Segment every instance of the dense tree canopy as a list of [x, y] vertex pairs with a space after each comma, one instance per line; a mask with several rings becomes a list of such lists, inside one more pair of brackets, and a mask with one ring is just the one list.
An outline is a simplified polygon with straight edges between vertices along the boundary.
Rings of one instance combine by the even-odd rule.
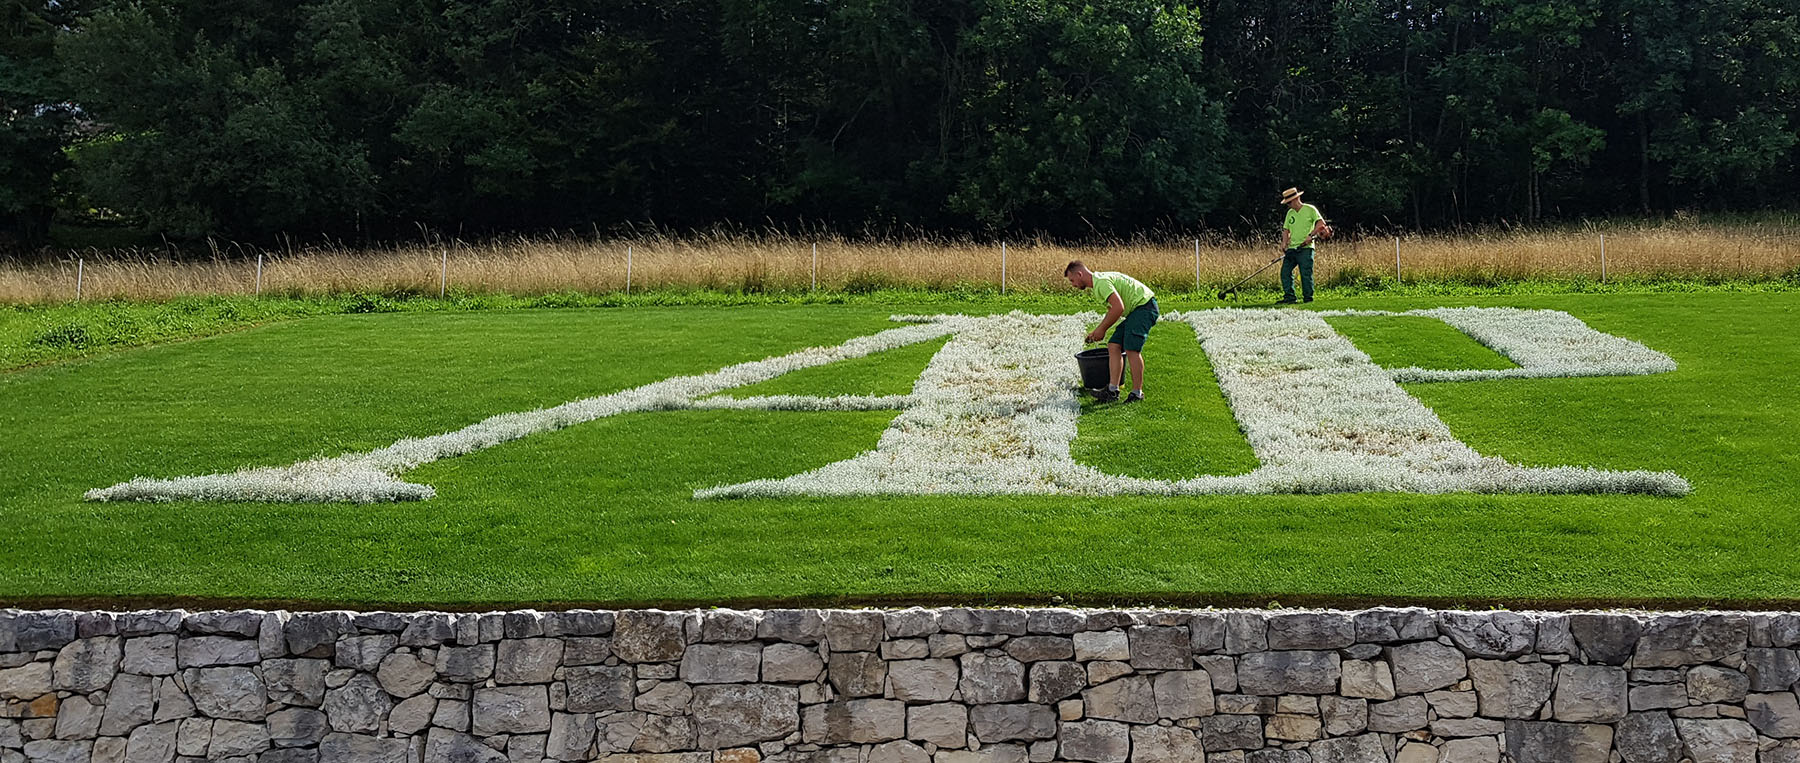
[[15, 241], [35, 241], [46, 235], [54, 210], [54, 189], [58, 173], [68, 166], [62, 148], [72, 137], [74, 112], [57, 83], [58, 68], [53, 52], [60, 31], [68, 29], [80, 15], [77, 7], [67, 3], [41, 6], [0, 0], [0, 56], [0, 249]]
[[1421, 227], [1704, 208], [1742, 210], [1800, 202], [1795, 126], [1800, 123], [1800, 0], [1460, 0], [1453, 2], [1281, 0], [1085, 0], [0, 0], [0, 238], [40, 240], [53, 208], [105, 209], [171, 235], [404, 237], [418, 225], [479, 231], [655, 225], [823, 225], [843, 231], [1045, 232], [1072, 237], [1229, 226], [1267, 217], [1278, 189], [1305, 186], [1342, 221]]

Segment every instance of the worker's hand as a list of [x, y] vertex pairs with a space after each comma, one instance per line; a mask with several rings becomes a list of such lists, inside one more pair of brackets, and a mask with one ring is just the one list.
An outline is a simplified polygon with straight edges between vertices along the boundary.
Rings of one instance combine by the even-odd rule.
[[1097, 328], [1086, 335], [1086, 341], [1089, 343], [1097, 343], [1103, 340], [1104, 336], [1104, 332], [1103, 329]]

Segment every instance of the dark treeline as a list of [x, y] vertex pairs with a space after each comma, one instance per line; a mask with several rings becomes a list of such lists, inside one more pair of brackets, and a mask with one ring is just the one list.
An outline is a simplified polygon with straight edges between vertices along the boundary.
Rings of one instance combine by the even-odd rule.
[[905, 231], [957, 233], [1042, 232], [1071, 238], [1267, 224], [1280, 188], [1301, 185], [1342, 223], [1423, 228], [1697, 209], [1746, 211], [1800, 202], [1795, 126], [1800, 120], [1800, 0], [1465, 0], [1461, 2], [1210, 0], [1180, 6], [1144, 0], [386, 0], [0, 0], [0, 238], [40, 243], [52, 217], [98, 209], [172, 236], [396, 238], [416, 235], [418, 225], [473, 232], [598, 229], [648, 222], [670, 228], [815, 225], [853, 234]]

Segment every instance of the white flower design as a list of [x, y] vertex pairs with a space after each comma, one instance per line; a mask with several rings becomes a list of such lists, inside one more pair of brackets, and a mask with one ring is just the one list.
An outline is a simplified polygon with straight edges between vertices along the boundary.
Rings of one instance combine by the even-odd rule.
[[[1394, 383], [1550, 376], [1645, 374], [1673, 370], [1674, 361], [1638, 343], [1598, 332], [1564, 312], [1502, 308], [1442, 308], [1408, 313], [1439, 318], [1516, 361], [1520, 368], [1491, 371], [1381, 368], [1322, 320], [1324, 315], [1393, 314], [1377, 312], [1213, 309], [1164, 316], [1193, 325], [1241, 428], [1262, 465], [1247, 474], [1168, 481], [1110, 475], [1074, 461], [1069, 450], [1077, 432], [1076, 368], [1071, 358], [1096, 315], [894, 316], [908, 325], [826, 348], [813, 348], [695, 376], [678, 377], [537, 411], [501, 414], [452, 433], [399, 441], [379, 450], [228, 473], [164, 479], [141, 478], [86, 494], [90, 500], [386, 501], [431, 499], [433, 488], [400, 480], [398, 475], [431, 461], [463, 455], [519, 438], [625, 412], [685, 409], [758, 409], [797, 411], [901, 409], [874, 450], [802, 474], [699, 490], [696, 498], [926, 494], [1173, 495], [1354, 492], [1615, 493], [1686, 494], [1691, 486], [1672, 472], [1610, 471], [1579, 467], [1525, 467], [1479, 453], [1456, 439], [1437, 416]], [[732, 398], [718, 393], [795, 371], [946, 336], [952, 337], [932, 359], [909, 395], [824, 397], [784, 395]]]
[[[671, 378], [615, 393], [588, 398], [545, 409], [497, 415], [457, 431], [428, 437], [404, 439], [374, 451], [313, 459], [282, 467], [258, 467], [227, 473], [164, 479], [141, 478], [86, 493], [86, 499], [100, 501], [135, 500], [267, 501], [284, 502], [369, 502], [429, 499], [436, 494], [430, 486], [403, 482], [396, 475], [433, 461], [460, 456], [540, 432], [552, 431], [621, 413], [699, 407], [733, 408], [741, 402], [728, 399], [699, 400], [727, 389], [760, 382], [794, 371], [864, 356], [940, 337], [957, 329], [954, 321], [910, 325], [851, 340], [837, 347], [811, 348], [782, 356], [734, 365], [707, 374]], [[819, 398], [769, 397], [770, 407], [792, 409], [818, 403]], [[865, 399], [842, 405], [870, 404]]]
[[1417, 382], [1525, 378], [1638, 375], [1662, 373], [1677, 369], [1674, 360], [1637, 342], [1596, 331], [1578, 319], [1562, 311], [1463, 307], [1416, 310], [1403, 313], [1360, 310], [1322, 311], [1321, 316], [1384, 316], [1411, 315], [1438, 318], [1519, 365], [1511, 369], [1425, 369], [1411, 366], [1390, 372], [1397, 381]]
[[[1333, 329], [1317, 313], [1289, 310], [1214, 309], [1164, 316], [1193, 324], [1236, 417], [1262, 465], [1248, 474], [1167, 481], [1108, 475], [1074, 461], [1069, 447], [1076, 434], [1075, 366], [1068, 361], [1093, 315], [1029, 316], [1017, 313], [969, 321], [935, 357], [913, 391], [914, 407], [897, 417], [875, 450], [793, 477], [748, 482], [697, 491], [700, 498], [894, 494], [1221, 494], [1371, 492], [1688, 493], [1689, 483], [1671, 472], [1609, 471], [1577, 467], [1523, 467], [1478, 452], [1457, 440], [1437, 416], [1395, 384], [1394, 379], [1428, 377], [1434, 373], [1417, 368], [1389, 374]], [[1652, 372], [1673, 368], [1673, 361], [1638, 344], [1599, 333], [1563, 312], [1467, 309], [1444, 310], [1443, 317], [1515, 357], [1527, 374], [1477, 374], [1467, 378]]]

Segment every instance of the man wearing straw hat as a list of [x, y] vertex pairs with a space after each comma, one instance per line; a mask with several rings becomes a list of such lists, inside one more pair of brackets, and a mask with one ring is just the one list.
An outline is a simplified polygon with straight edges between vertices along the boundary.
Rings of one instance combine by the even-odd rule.
[[1284, 252], [1281, 270], [1281, 280], [1284, 296], [1280, 304], [1292, 304], [1297, 301], [1293, 281], [1293, 271], [1299, 269], [1304, 302], [1313, 302], [1314, 288], [1313, 272], [1314, 260], [1314, 240], [1330, 237], [1330, 229], [1316, 206], [1302, 202], [1303, 191], [1291, 187], [1283, 192], [1281, 203], [1288, 207], [1284, 223], [1282, 248]]

